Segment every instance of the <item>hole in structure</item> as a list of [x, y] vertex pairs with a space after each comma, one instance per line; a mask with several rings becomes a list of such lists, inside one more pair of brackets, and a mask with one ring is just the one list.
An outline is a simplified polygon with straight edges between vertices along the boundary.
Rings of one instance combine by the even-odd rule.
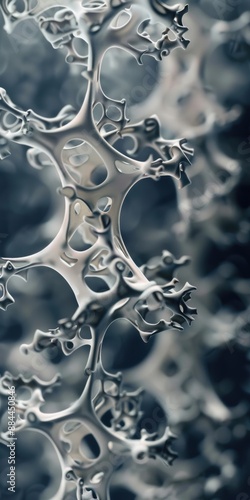
[[126, 427], [126, 421], [123, 419], [119, 421], [119, 426], [121, 429], [125, 427]]
[[80, 452], [86, 457], [90, 459], [97, 459], [100, 454], [100, 449], [98, 444], [93, 434], [88, 434], [81, 440], [80, 447]]
[[80, 334], [80, 338], [86, 340], [90, 340], [92, 339], [91, 330], [89, 326], [88, 325], [84, 325], [81, 329]]
[[85, 142], [81, 139], [73, 139], [69, 141], [68, 141], [64, 147], [65, 150], [70, 149], [81, 145]]
[[177, 374], [179, 370], [178, 364], [177, 364], [175, 360], [171, 359], [168, 359], [164, 364], [163, 369], [167, 376], [171, 377]]
[[106, 180], [107, 176], [107, 170], [105, 166], [103, 165], [98, 165], [92, 172], [90, 178], [92, 183], [97, 186], [100, 185]]
[[130, 13], [128, 12], [123, 11], [116, 16], [111, 25], [112, 28], [121, 28], [125, 26], [130, 21], [131, 17]]
[[142, 362], [150, 353], [156, 341], [156, 336], [151, 339], [148, 343], [142, 343], [141, 338], [134, 326], [132, 326], [126, 319], [118, 319], [110, 325], [106, 333], [103, 343], [103, 354], [102, 352], [104, 366], [113, 371], [117, 371], [131, 368]]
[[18, 118], [12, 113], [9, 112], [4, 115], [3, 120], [4, 126], [8, 127], [12, 127], [18, 124], [19, 123], [21, 123], [21, 120]]
[[[97, 150], [88, 142], [77, 139], [66, 142], [62, 152], [62, 160], [72, 177], [77, 176], [81, 177], [81, 182], [86, 187], [91, 189], [102, 184], [108, 176], [108, 171], [106, 167], [103, 163], [103, 161]], [[84, 164], [84, 168], [81, 168]]]
[[[126, 101], [128, 111], [131, 106], [137, 105], [145, 101], [156, 88], [159, 76], [160, 66], [159, 62], [153, 59], [141, 66], [133, 56], [124, 50], [118, 49], [113, 46], [108, 49], [103, 59], [101, 75], [101, 86], [105, 95], [112, 99], [119, 101], [121, 98], [121, 87], [120, 82], [123, 81], [122, 96]], [[145, 42], [142, 37], [142, 48], [145, 48]], [[130, 78], [127, 77], [129, 73]]]
[[107, 116], [110, 120], [118, 122], [122, 119], [122, 113], [120, 109], [115, 105], [111, 105], [107, 108], [106, 113]]
[[105, 123], [101, 129], [101, 132], [104, 136], [109, 133], [112, 132], [117, 131], [117, 129], [115, 125], [115, 124], [110, 123], [106, 123], [106, 125]]
[[88, 46], [86, 42], [83, 39], [79, 38], [74, 38], [74, 40], [73, 44], [75, 49], [79, 56], [83, 57], [87, 55], [88, 53]]
[[107, 213], [111, 209], [112, 203], [112, 199], [109, 197], [102, 197], [104, 198], [100, 198], [97, 202], [97, 207], [100, 212]]
[[89, 155], [85, 154], [78, 154], [80, 155], [75, 155], [70, 158], [71, 162], [73, 166], [78, 167], [84, 164], [88, 161], [89, 157]]
[[103, 424], [107, 427], [111, 427], [112, 422], [113, 418], [113, 415], [111, 411], [109, 410], [107, 411], [102, 415], [101, 420]]
[[82, 1], [82, 5], [86, 10], [90, 11], [94, 11], [98, 9], [100, 9], [106, 6], [106, 4], [105, 0], [94, 0], [92, 1], [88, 0], [84, 0]]
[[15, 10], [19, 13], [20, 13], [24, 12], [25, 8], [24, 0], [15, 0], [14, 4]]
[[[84, 241], [84, 234], [85, 224], [81, 224], [74, 233], [70, 240], [70, 246], [72, 249], [80, 252], [88, 250], [94, 244], [94, 240], [92, 243]], [[75, 210], [78, 210], [78, 207], [75, 207]]]
[[107, 380], [105, 381], [104, 382], [104, 389], [105, 393], [111, 396], [117, 396], [119, 392], [119, 388], [117, 384], [116, 383], [112, 381]]
[[[10, 292], [14, 297], [18, 290], [19, 294], [19, 303], [21, 310], [25, 309], [25, 304], [29, 304], [30, 310], [34, 311], [34, 315], [29, 315], [32, 317], [27, 317], [26, 324], [28, 331], [31, 330], [35, 320], [36, 328], [45, 332], [51, 329], [52, 325], [57, 325], [58, 321], [64, 316], [71, 317], [76, 309], [77, 303], [74, 293], [66, 280], [56, 271], [46, 267], [43, 266], [28, 270], [28, 281], [26, 282], [22, 279], [16, 277], [16, 282], [18, 282], [18, 289], [14, 282], [14, 277], [10, 282]], [[43, 342], [42, 339], [39, 343], [43, 350], [46, 345], [46, 336]], [[47, 343], [51, 349], [54, 344], [50, 341], [54, 339], [47, 338]], [[33, 366], [32, 360], [30, 360], [33, 368], [39, 370], [39, 364]]]
[[144, 461], [146, 457], [146, 453], [142, 451], [138, 453], [137, 456], [137, 460], [140, 461]]
[[94, 106], [93, 114], [94, 116], [94, 120], [98, 123], [102, 118], [104, 113], [103, 108], [103, 106], [100, 102], [98, 103]]
[[[33, 169], [27, 168], [26, 149], [22, 149], [21, 145], [13, 143], [12, 150], [12, 157], [11, 161], [15, 166], [18, 173], [18, 181], [16, 171], [9, 168], [1, 172], [2, 180], [0, 188], [0, 210], [2, 214], [0, 218], [0, 233], [5, 233], [7, 238], [1, 238], [1, 256], [4, 257], [5, 252], [8, 256], [15, 257], [20, 257], [33, 254], [39, 251], [52, 241], [58, 232], [64, 217], [64, 201], [62, 196], [54, 195], [59, 183], [58, 175], [55, 168], [34, 171]], [[41, 233], [40, 224], [47, 224], [45, 232]], [[54, 224], [48, 222], [53, 219], [52, 218], [55, 213]], [[40, 169], [40, 164], [36, 166]]]
[[86, 276], [85, 279], [85, 281], [87, 285], [92, 291], [96, 293], [100, 293], [105, 292], [109, 290], [109, 287], [105, 281], [101, 278], [93, 276]]
[[[166, 210], [170, 210], [173, 217], [173, 224], [178, 222], [176, 190], [173, 180], [169, 177], [163, 177], [159, 183], [151, 179], [146, 179], [136, 184], [127, 195], [122, 206], [121, 215], [121, 233], [126, 249], [136, 263], [140, 265], [150, 260], [153, 256], [157, 255], [167, 247], [172, 252], [174, 252], [173, 242], [171, 238], [166, 238], [166, 233], [162, 239], [162, 229], [166, 221]], [[149, 237], [152, 231], [154, 227], [154, 234], [158, 236], [154, 239]], [[139, 231], [144, 224], [148, 231]], [[137, 236], [140, 232], [140, 237]]]
[[67, 341], [66, 343], [66, 347], [68, 350], [72, 350], [74, 347], [74, 343], [70, 341]]

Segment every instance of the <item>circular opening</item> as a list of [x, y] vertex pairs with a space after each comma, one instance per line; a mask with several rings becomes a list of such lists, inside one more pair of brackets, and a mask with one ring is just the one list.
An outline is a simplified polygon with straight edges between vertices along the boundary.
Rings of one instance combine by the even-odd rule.
[[85, 154], [81, 154], [83, 155], [76, 155], [71, 157], [71, 162], [73, 166], [78, 167], [86, 163], [89, 158], [89, 155]]
[[19, 13], [20, 13], [24, 12], [25, 8], [25, 5], [24, 0], [15, 0], [14, 4], [15, 10]]
[[97, 459], [100, 454], [100, 449], [98, 444], [93, 434], [88, 434], [81, 440], [80, 447], [80, 451], [82, 455], [90, 459]]
[[104, 380], [104, 390], [107, 395], [113, 396], [117, 396], [119, 392], [119, 388], [117, 384], [115, 382], [106, 380], [105, 382]]
[[105, 213], [109, 212], [111, 208], [112, 204], [112, 199], [109, 197], [104, 197], [100, 199], [99, 199], [97, 203], [97, 207], [100, 212]]
[[128, 12], [123, 11], [117, 15], [113, 21], [111, 25], [111, 27], [116, 28], [121, 28], [125, 26], [129, 22], [131, 18], [131, 14]]
[[86, 42], [81, 38], [74, 38], [73, 44], [76, 51], [79, 56], [83, 57], [87, 55], [88, 53], [88, 46]]
[[85, 281], [87, 285], [92, 291], [96, 293], [100, 293], [105, 292], [109, 290], [109, 287], [107, 283], [101, 278], [93, 276], [94, 277], [86, 276], [85, 279]]
[[[74, 233], [69, 242], [70, 246], [73, 250], [81, 252], [87, 250], [94, 244], [96, 240], [93, 235], [93, 242], [85, 241], [84, 232], [86, 228], [84, 223], [77, 228], [77, 229]], [[74, 207], [75, 211], [78, 210], [78, 207]]]
[[100, 185], [106, 180], [107, 176], [107, 170], [105, 166], [103, 165], [99, 165], [93, 170], [90, 177], [91, 181], [95, 186], [99, 186]]
[[120, 109], [115, 105], [111, 105], [107, 108], [106, 113], [107, 116], [110, 120], [118, 122], [122, 119], [122, 113]]
[[164, 365], [163, 369], [167, 376], [171, 377], [177, 374], [179, 370], [179, 369], [178, 365], [175, 360], [171, 359], [168, 359]]
[[4, 124], [5, 126], [10, 127], [15, 125], [21, 120], [14, 115], [15, 114], [10, 113], [6, 113], [4, 116], [4, 120], [3, 118]]

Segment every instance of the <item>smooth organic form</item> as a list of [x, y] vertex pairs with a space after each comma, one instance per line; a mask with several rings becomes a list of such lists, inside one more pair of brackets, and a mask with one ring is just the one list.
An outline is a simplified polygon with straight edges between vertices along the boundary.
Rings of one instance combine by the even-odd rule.
[[[60, 195], [64, 198], [65, 210], [63, 222], [56, 236], [50, 244], [36, 254], [18, 258], [2, 258], [0, 308], [5, 310], [14, 300], [9, 290], [10, 280], [14, 275], [26, 279], [28, 270], [34, 267], [47, 266], [61, 275], [71, 287], [78, 305], [72, 317], [59, 321], [57, 327], [45, 332], [37, 330], [31, 345], [22, 345], [21, 349], [28, 357], [57, 344], [66, 357], [84, 346], [88, 353], [87, 362], [79, 376], [82, 387], [81, 396], [66, 409], [48, 414], [42, 409], [46, 393], [59, 383], [60, 377], [56, 376], [48, 383], [36, 376], [15, 376], [5, 372], [1, 379], [1, 394], [7, 397], [9, 386], [29, 388], [30, 398], [16, 401], [16, 431], [31, 429], [44, 434], [50, 441], [56, 452], [61, 469], [60, 487], [52, 499], [57, 500], [69, 498], [106, 500], [109, 496], [109, 483], [114, 473], [130, 456], [138, 465], [161, 458], [170, 465], [176, 454], [171, 447], [174, 436], [167, 425], [162, 435], [158, 432], [151, 434], [144, 428], [137, 429], [142, 415], [141, 404], [143, 396], [141, 390], [127, 391], [122, 386], [122, 373], [112, 374], [105, 370], [102, 360], [102, 344], [107, 330], [117, 319], [124, 319], [135, 327], [144, 342], [148, 342], [153, 335], [175, 329], [182, 330], [184, 322], [191, 323], [196, 310], [187, 304], [194, 287], [187, 283], [179, 290], [173, 274], [177, 267], [187, 263], [186, 257], [177, 261], [166, 250], [154, 263], [138, 267], [131, 258], [122, 239], [120, 228], [120, 214], [125, 197], [135, 184], [147, 178], [158, 180], [163, 176], [171, 176], [184, 188], [189, 182], [186, 170], [192, 154], [184, 139], [169, 140], [162, 138], [160, 122], [156, 116], [146, 116], [136, 124], [127, 119], [125, 99], [115, 100], [105, 94], [102, 88], [103, 61], [107, 52], [113, 48], [128, 51], [141, 66], [150, 58], [160, 61], [174, 49], [187, 47], [186, 28], [182, 21], [188, 7], [174, 6], [170, 8], [164, 0], [145, 1], [97, 0], [86, 2], [78, 0], [51, 0], [23, 1], [23, 9], [18, 8], [15, 1], [1, 0], [1, 8], [7, 33], [11, 35], [17, 24], [31, 18], [37, 23], [42, 33], [55, 49], [65, 49], [66, 62], [71, 65], [81, 65], [83, 84], [87, 83], [83, 101], [78, 113], [70, 106], [65, 106], [55, 118], [46, 118], [30, 110], [24, 111], [15, 106], [4, 89], [0, 90], [0, 112], [1, 158], [7, 158], [11, 141], [28, 147], [27, 158], [31, 167], [56, 169], [61, 182]], [[80, 446], [87, 437], [95, 442], [96, 455], [89, 458]], [[131, 144], [122, 153], [122, 145], [127, 137]], [[2, 442], [8, 442], [9, 437], [7, 431], [1, 435]], [[82, 54], [77, 48], [76, 41], [82, 43]], [[108, 424], [104, 423], [106, 415], [110, 415]]]

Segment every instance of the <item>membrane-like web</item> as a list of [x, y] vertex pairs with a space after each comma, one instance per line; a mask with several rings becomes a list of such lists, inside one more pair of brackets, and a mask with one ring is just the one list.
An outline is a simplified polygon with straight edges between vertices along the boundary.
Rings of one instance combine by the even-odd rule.
[[[163, 253], [155, 269], [138, 267], [131, 258], [122, 239], [120, 228], [120, 214], [124, 199], [135, 184], [147, 178], [158, 180], [163, 176], [171, 176], [183, 187], [190, 183], [186, 171], [192, 152], [183, 139], [167, 140], [162, 136], [160, 123], [157, 116], [147, 116], [138, 123], [127, 120], [125, 99], [115, 100], [105, 94], [101, 82], [103, 59], [110, 48], [115, 47], [132, 55], [141, 66], [147, 57], [160, 61], [175, 48], [186, 48], [188, 44], [183, 17], [187, 9], [179, 6], [169, 7], [163, 2], [96, 1], [83, 2], [76, 0], [57, 3], [48, 0], [35, 2], [24, 1], [22, 11], [13, 0], [0, 2], [6, 31], [11, 35], [17, 24], [32, 17], [54, 49], [66, 49], [66, 63], [81, 66], [82, 77], [87, 83], [85, 94], [78, 113], [67, 105], [53, 118], [46, 118], [29, 109], [24, 111], [12, 102], [6, 91], [2, 87], [0, 100], [1, 138], [9, 143], [14, 142], [28, 147], [27, 158], [32, 168], [42, 168], [45, 161], [48, 168], [56, 170], [61, 182], [60, 195], [64, 198], [65, 210], [62, 225], [51, 243], [36, 253], [22, 258], [2, 258], [0, 308], [4, 310], [15, 301], [10, 291], [11, 279], [16, 276], [26, 279], [28, 270], [34, 267], [47, 266], [61, 275], [71, 287], [77, 302], [77, 308], [72, 317], [59, 321], [57, 326], [47, 331], [36, 330], [32, 343], [20, 347], [28, 357], [57, 344], [66, 357], [84, 346], [89, 350], [84, 370], [80, 374], [82, 390], [80, 396], [66, 409], [51, 413], [43, 411], [44, 396], [60, 382], [57, 377], [46, 383], [36, 375], [26, 379], [21, 373], [16, 377], [7, 372], [1, 378], [1, 393], [7, 395], [9, 386], [24, 387], [29, 390], [28, 400], [16, 399], [17, 431], [28, 429], [37, 430], [48, 438], [55, 450], [61, 469], [60, 486], [53, 499], [68, 498], [72, 491], [78, 499], [96, 498], [103, 500], [109, 498], [109, 483], [117, 466], [116, 461], [124, 462], [129, 457], [139, 464], [159, 458], [171, 465], [176, 454], [171, 447], [174, 436], [167, 425], [162, 435], [149, 433], [145, 428], [137, 429], [141, 414], [140, 402], [142, 397], [140, 389], [130, 391], [123, 388], [121, 373], [108, 373], [102, 363], [102, 344], [107, 330], [117, 319], [124, 319], [134, 326], [145, 343], [154, 335], [174, 329], [182, 330], [184, 322], [191, 323], [196, 310], [188, 305], [193, 286], [188, 283], [176, 290], [177, 280], [166, 272], [168, 256]], [[95, 457], [84, 456], [80, 445], [88, 435], [94, 440], [98, 451]], [[132, 149], [121, 153], [117, 144], [125, 136], [131, 137], [134, 143]], [[86, 44], [86, 55], [80, 55], [75, 44], [76, 39]], [[77, 234], [81, 241], [81, 249], [76, 249], [74, 243]], [[107, 413], [111, 414], [109, 425], [104, 425], [103, 420]], [[8, 432], [2, 434], [2, 440], [8, 442]], [[162, 284], [157, 284], [156, 276], [162, 277]], [[7, 149], [1, 156], [6, 157]]]
[[[7, 431], [7, 401], [10, 385], [16, 389], [16, 493], [24, 500], [92, 500], [249, 500], [249, 457], [249, 227], [249, 155], [249, 9], [248, 0], [189, 0], [189, 8], [168, 0], [60, 0], [0, 0], [3, 28], [0, 33], [0, 142], [0, 220], [1, 270], [0, 323], [2, 376], [0, 380], [1, 408], [1, 450], [5, 450], [10, 437]], [[5, 500], [7, 459], [2, 451], [0, 482]], [[198, 288], [193, 297], [199, 313], [190, 329], [196, 310], [189, 302], [194, 285]]]

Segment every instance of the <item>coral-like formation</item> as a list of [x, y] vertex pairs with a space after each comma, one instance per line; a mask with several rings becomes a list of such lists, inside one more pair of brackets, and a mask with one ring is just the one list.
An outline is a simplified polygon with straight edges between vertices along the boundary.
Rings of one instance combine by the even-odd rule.
[[[250, 149], [249, 106], [249, 0], [189, 0], [189, 9], [170, 0], [0, 0], [2, 26], [0, 33], [0, 243], [1, 267], [0, 276], [1, 397], [0, 488], [4, 500], [11, 497], [6, 488], [8, 431], [7, 417], [9, 387], [16, 387], [16, 494], [23, 500], [94, 500], [246, 500], [250, 497], [249, 466], [249, 277], [249, 228]], [[188, 303], [193, 289], [197, 287], [193, 300], [200, 314], [188, 329], [197, 310]]]
[[[177, 47], [185, 48], [189, 43], [184, 36], [187, 29], [182, 23], [186, 8], [170, 8], [163, 2], [157, 1], [145, 6], [140, 2], [114, 1], [70, 2], [64, 1], [57, 7], [54, 1], [24, 2], [24, 10], [19, 13], [14, 2], [1, 2], [6, 31], [11, 34], [17, 24], [31, 17], [37, 22], [42, 33], [55, 49], [66, 49], [66, 63], [82, 66], [82, 76], [88, 82], [81, 108], [76, 112], [69, 106], [65, 106], [55, 118], [45, 118], [31, 110], [23, 111], [13, 104], [5, 90], [1, 88], [1, 137], [6, 141], [28, 146], [27, 159], [31, 166], [38, 169], [43, 167], [44, 153], [48, 167], [56, 169], [62, 183], [59, 191], [65, 202], [65, 214], [60, 230], [50, 244], [40, 251], [26, 257], [2, 259], [0, 307], [5, 310], [14, 300], [9, 290], [11, 277], [18, 276], [27, 279], [27, 270], [39, 266], [47, 266], [56, 271], [67, 281], [74, 293], [78, 306], [71, 318], [59, 321], [58, 326], [46, 332], [37, 330], [31, 344], [22, 346], [23, 352], [28, 355], [58, 344], [66, 357], [81, 347], [88, 347], [88, 358], [83, 372], [79, 374], [82, 390], [80, 397], [62, 411], [47, 413], [42, 410], [45, 394], [59, 382], [57, 377], [46, 383], [38, 377], [14, 377], [8, 372], [1, 378], [1, 393], [7, 396], [9, 386], [28, 388], [30, 392], [28, 400], [18, 399], [16, 403], [16, 430], [34, 429], [46, 435], [55, 449], [62, 469], [62, 476], [59, 488], [53, 499], [66, 498], [67, 493], [76, 490], [77, 499], [91, 498], [94, 493], [99, 500], [109, 499], [109, 482], [116, 468], [115, 461], [131, 457], [137, 463], [159, 458], [171, 464], [176, 454], [171, 447], [174, 436], [167, 426], [163, 434], [149, 433], [143, 428], [138, 431], [138, 423], [142, 413], [140, 408], [141, 390], [129, 391], [123, 389], [121, 373], [111, 374], [104, 369], [102, 361], [102, 345], [106, 331], [114, 321], [124, 318], [136, 328], [146, 343], [152, 335], [172, 329], [182, 330], [185, 321], [190, 324], [196, 311], [187, 304], [194, 287], [187, 283], [180, 290], [176, 289], [177, 280], [168, 271], [165, 253], [156, 267], [145, 266], [145, 272], [133, 262], [123, 242], [120, 229], [120, 211], [126, 195], [137, 182], [146, 178], [158, 179], [163, 176], [173, 176], [183, 188], [189, 181], [185, 170], [193, 151], [186, 147], [185, 140], [167, 140], [162, 137], [160, 124], [156, 116], [146, 118], [139, 123], [128, 123], [125, 99], [115, 100], [105, 95], [101, 83], [103, 58], [109, 49], [115, 47], [128, 51], [141, 65], [147, 55], [159, 61]], [[99, 452], [93, 460], [81, 453], [81, 443], [90, 435], [95, 441]], [[122, 154], [117, 145], [118, 141], [127, 135], [134, 139], [134, 149]], [[161, 36], [154, 41], [152, 32], [157, 27], [155, 19], [146, 17], [149, 7], [161, 20]], [[88, 50], [85, 56], [79, 54], [74, 44], [76, 39], [84, 42]], [[74, 249], [74, 237], [78, 233], [83, 248]], [[109, 426], [101, 422], [107, 413], [113, 414]], [[98, 120], [94, 117], [97, 105], [102, 113]], [[2, 440], [8, 442], [8, 432], [2, 434]], [[162, 284], [156, 283], [156, 277], [162, 278]], [[153, 311], [154, 320], [147, 319]], [[56, 11], [51, 14], [49, 9], [56, 7]], [[86, 339], [86, 327], [90, 334]]]

